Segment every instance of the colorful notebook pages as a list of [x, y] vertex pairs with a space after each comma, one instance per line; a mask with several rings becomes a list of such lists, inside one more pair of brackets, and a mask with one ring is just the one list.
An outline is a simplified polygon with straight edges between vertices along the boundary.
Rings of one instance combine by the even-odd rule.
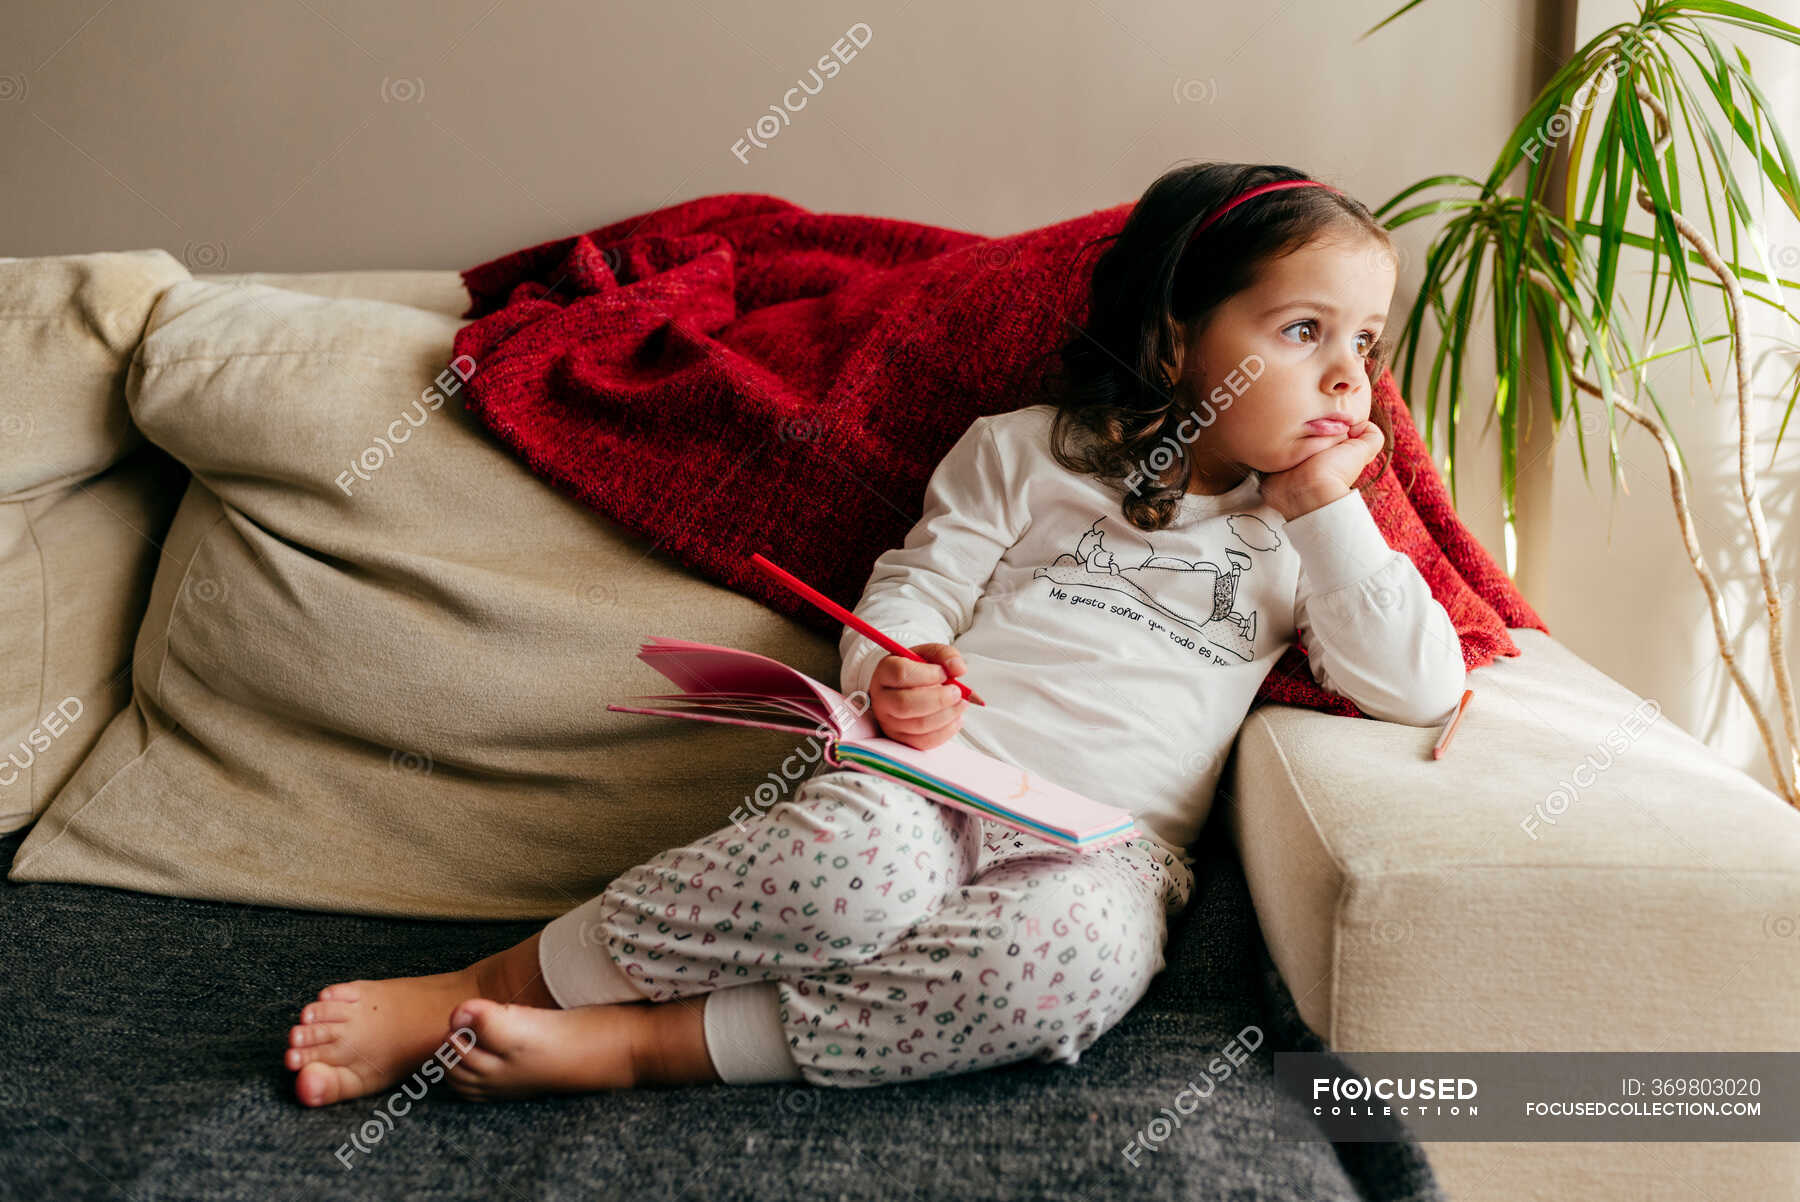
[[834, 689], [774, 659], [751, 652], [684, 640], [658, 638], [641, 646], [638, 657], [676, 684], [682, 692], [638, 697], [631, 700], [664, 703], [653, 706], [608, 705], [609, 710], [780, 730], [823, 739], [825, 762], [899, 780], [935, 802], [973, 813], [1063, 846], [1086, 849], [1130, 837], [1138, 831], [1129, 811], [1093, 799], [954, 741], [924, 751], [882, 736], [872, 714]]

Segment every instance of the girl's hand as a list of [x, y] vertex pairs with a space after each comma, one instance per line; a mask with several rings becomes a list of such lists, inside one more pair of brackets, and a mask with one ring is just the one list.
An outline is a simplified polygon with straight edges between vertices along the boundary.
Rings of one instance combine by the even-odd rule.
[[1338, 441], [1323, 448], [1291, 468], [1264, 477], [1261, 486], [1262, 497], [1288, 521], [1347, 495], [1367, 466], [1380, 452], [1384, 444], [1384, 434], [1372, 421], [1363, 420]]
[[930, 643], [910, 648], [929, 662], [920, 663], [899, 655], [889, 655], [880, 660], [869, 682], [871, 709], [884, 736], [924, 751], [950, 740], [959, 728], [968, 703], [958, 687], [946, 681], [965, 672], [967, 666], [952, 644]]

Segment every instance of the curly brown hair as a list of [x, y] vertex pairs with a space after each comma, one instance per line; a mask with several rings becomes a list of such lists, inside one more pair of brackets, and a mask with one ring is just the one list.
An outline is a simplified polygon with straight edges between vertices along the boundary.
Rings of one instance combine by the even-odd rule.
[[[1199, 408], [1176, 390], [1169, 364], [1178, 364], [1185, 339], [1201, 331], [1221, 303], [1251, 285], [1263, 264], [1336, 229], [1350, 228], [1391, 250], [1390, 234], [1360, 201], [1326, 188], [1289, 188], [1236, 207], [1196, 236], [1196, 228], [1216, 207], [1245, 189], [1277, 180], [1309, 180], [1303, 172], [1279, 165], [1204, 163], [1172, 168], [1149, 186], [1118, 231], [1084, 244], [1110, 243], [1093, 263], [1085, 324], [1050, 353], [1058, 361], [1041, 386], [1057, 410], [1051, 432], [1051, 455], [1065, 468], [1120, 483], [1122, 516], [1140, 530], [1159, 530], [1174, 520], [1192, 474], [1187, 442], [1171, 433]], [[1394, 431], [1379, 402], [1371, 407], [1371, 419], [1383, 433], [1384, 452], [1365, 470], [1360, 491], [1367, 492], [1391, 456]], [[1372, 383], [1386, 366], [1390, 340], [1384, 335], [1364, 360]]]

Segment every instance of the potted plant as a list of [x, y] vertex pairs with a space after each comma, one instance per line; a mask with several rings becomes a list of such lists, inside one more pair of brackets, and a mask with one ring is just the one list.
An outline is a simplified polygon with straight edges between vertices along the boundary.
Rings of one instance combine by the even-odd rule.
[[[1613, 25], [1588, 40], [1549, 78], [1502, 147], [1485, 180], [1441, 174], [1411, 183], [1376, 210], [1391, 229], [1428, 217], [1442, 220], [1425, 255], [1423, 279], [1394, 348], [1403, 394], [1410, 397], [1427, 320], [1440, 335], [1427, 377], [1424, 429], [1430, 447], [1441, 395], [1448, 398], [1451, 448], [1447, 471], [1455, 498], [1455, 448], [1466, 359], [1480, 338], [1490, 338], [1496, 365], [1492, 415], [1500, 425], [1501, 484], [1506, 522], [1514, 520], [1520, 414], [1533, 397], [1545, 398], [1556, 432], [1572, 419], [1585, 472], [1587, 432], [1605, 431], [1613, 482], [1619, 485], [1618, 416], [1649, 431], [1666, 458], [1671, 499], [1690, 563], [1706, 594], [1721, 657], [1757, 723], [1780, 793], [1800, 808], [1800, 724], [1785, 649], [1781, 590], [1773, 572], [1752, 457], [1750, 341], [1745, 308], [1752, 300], [1800, 326], [1783, 290], [1800, 288], [1800, 247], [1772, 250], [1750, 198], [1769, 196], [1800, 218], [1800, 171], [1743, 51], [1726, 40], [1738, 29], [1800, 45], [1800, 28], [1727, 0], [1683, 0], [1641, 5], [1636, 20]], [[1703, 347], [1727, 340], [1736, 385], [1739, 489], [1760, 572], [1780, 719], [1779, 738], [1735, 658], [1721, 593], [1702, 552], [1689, 504], [1685, 460], [1644, 368], [1655, 359], [1694, 355], [1711, 383]], [[1618, 279], [1626, 252], [1650, 265], [1640, 333]], [[1695, 286], [1718, 289], [1725, 300], [1728, 333], [1703, 337], [1692, 300]], [[1678, 295], [1690, 337], [1675, 347], [1640, 354], [1639, 345], [1653, 345]], [[1779, 391], [1787, 399], [1775, 450], [1800, 397], [1800, 356]], [[1753, 155], [1759, 174], [1746, 184], [1730, 163], [1734, 141]], [[1649, 235], [1625, 231], [1632, 206], [1650, 216]], [[1424, 1], [1412, 0], [1362, 35], [1366, 37]], [[1796, 345], [1777, 335], [1770, 351], [1793, 356]], [[1682, 192], [1683, 173], [1700, 185]]]

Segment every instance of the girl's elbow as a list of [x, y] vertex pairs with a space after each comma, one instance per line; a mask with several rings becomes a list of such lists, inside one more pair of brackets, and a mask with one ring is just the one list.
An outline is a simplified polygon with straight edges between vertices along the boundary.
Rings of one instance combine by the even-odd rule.
[[1453, 671], [1449, 669], [1418, 678], [1417, 685], [1403, 694], [1384, 698], [1382, 704], [1383, 712], [1378, 714], [1364, 706], [1365, 711], [1386, 721], [1418, 727], [1436, 727], [1446, 721], [1460, 702], [1466, 683], [1466, 672], [1459, 657]]
[[1438, 726], [1447, 720], [1460, 703], [1467, 684], [1467, 672], [1459, 657], [1454, 671], [1446, 671], [1433, 688], [1421, 692], [1416, 701], [1415, 716], [1409, 724], [1419, 726]]

